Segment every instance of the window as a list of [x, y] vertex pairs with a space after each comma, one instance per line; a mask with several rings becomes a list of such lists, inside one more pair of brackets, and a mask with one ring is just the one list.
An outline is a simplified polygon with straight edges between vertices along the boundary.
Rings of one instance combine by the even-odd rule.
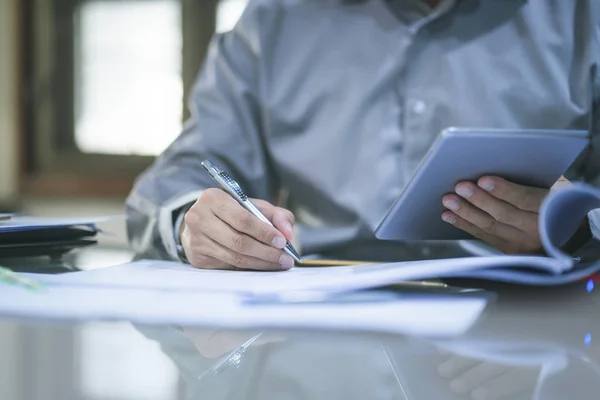
[[[90, 1], [82, 3], [79, 9], [77, 47], [77, 84], [75, 137], [77, 146], [82, 152], [95, 153], [156, 155], [163, 151], [181, 130], [183, 93], [181, 70], [182, 61], [181, 4], [176, 0], [157, 0], [153, 1], [124, 1], [114, 2]], [[232, 29], [246, 6], [247, 0], [226, 0], [219, 3], [217, 11], [216, 31], [220, 33]]]
[[161, 0], [21, 0], [20, 4], [24, 22], [23, 62], [24, 68], [22, 86], [26, 102], [23, 117], [23, 190], [29, 194], [122, 196], [128, 193], [135, 178], [180, 133], [183, 121], [187, 116], [186, 99], [203, 60], [208, 43], [215, 32], [225, 32], [234, 26], [249, 0], [205, 0], [197, 1]]
[[181, 71], [182, 59], [181, 8], [178, 0], [156, 0], [152, 1], [90, 1], [82, 3], [78, 10], [76, 62], [77, 67], [75, 140], [79, 150], [89, 153], [156, 155], [163, 151], [181, 130], [183, 93]]
[[223, 0], [219, 2], [217, 11], [216, 32], [221, 33], [231, 30], [235, 25], [241, 16], [249, 0]]

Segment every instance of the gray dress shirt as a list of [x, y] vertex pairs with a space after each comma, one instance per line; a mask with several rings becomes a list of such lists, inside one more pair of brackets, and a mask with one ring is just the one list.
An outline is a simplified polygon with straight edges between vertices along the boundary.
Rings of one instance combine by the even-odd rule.
[[[377, 242], [372, 234], [441, 130], [449, 126], [511, 128], [592, 129], [595, 145], [573, 167], [568, 178], [598, 182], [600, 153], [597, 124], [600, 95], [600, 75], [595, 71], [600, 57], [599, 32], [600, 2], [593, 0], [446, 0], [433, 10], [416, 0], [253, 0], [232, 32], [215, 36], [190, 99], [191, 117], [180, 136], [138, 180], [127, 202], [128, 229], [133, 249], [150, 257], [177, 258], [173, 229], [174, 213], [195, 200], [204, 188], [215, 186], [199, 164], [206, 157], [232, 174], [252, 196], [275, 202], [282, 191], [287, 193], [286, 206], [296, 213], [301, 252], [335, 253], [336, 249], [392, 247], [397, 249], [411, 247]], [[600, 217], [590, 213], [592, 225], [600, 229]]]

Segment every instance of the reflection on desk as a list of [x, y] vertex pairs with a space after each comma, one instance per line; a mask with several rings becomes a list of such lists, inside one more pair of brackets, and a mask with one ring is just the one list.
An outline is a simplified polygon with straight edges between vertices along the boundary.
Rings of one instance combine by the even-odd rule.
[[309, 399], [468, 399], [596, 399], [600, 389], [599, 348], [583, 350], [552, 345], [541, 346], [537, 343], [488, 341], [486, 352], [477, 341], [462, 340], [457, 348], [480, 349], [476, 355], [454, 349], [451, 342], [442, 344], [411, 338], [337, 337], [333, 335], [305, 336], [294, 334], [274, 334], [264, 333], [243, 353], [239, 361], [222, 370], [207, 374], [225, 358], [235, 354], [235, 348], [248, 339], [256, 336], [256, 332], [236, 332], [209, 330], [190, 330], [174, 328], [139, 328], [150, 338], [159, 341], [163, 349], [178, 366], [186, 382], [188, 399], [277, 399], [286, 398]]
[[600, 304], [600, 290], [584, 282], [568, 287], [545, 289], [518, 288], [499, 285], [487, 288], [498, 292], [498, 300], [466, 334], [446, 339], [396, 335], [288, 330], [229, 331], [217, 328], [159, 327], [87, 323], [74, 325], [0, 319], [0, 337], [5, 347], [0, 358], [0, 399], [7, 400], [68, 399], [73, 400], [117, 399], [122, 400], [245, 399], [397, 399], [401, 400], [506, 399], [576, 400], [597, 399], [600, 392], [600, 320], [597, 316]]

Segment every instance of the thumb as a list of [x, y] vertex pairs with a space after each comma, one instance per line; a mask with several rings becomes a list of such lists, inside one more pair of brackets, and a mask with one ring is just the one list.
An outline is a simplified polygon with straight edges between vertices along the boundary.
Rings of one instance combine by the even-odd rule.
[[293, 227], [295, 219], [293, 214], [288, 210], [282, 208], [276, 207], [276, 209], [272, 216], [271, 220], [275, 227], [285, 236], [287, 240], [291, 242], [293, 238]]
[[295, 218], [292, 212], [286, 209], [279, 207], [277, 207], [266, 201], [258, 199], [251, 199], [252, 201], [272, 224], [284, 235], [287, 240], [291, 242], [293, 238], [293, 226], [295, 222]]

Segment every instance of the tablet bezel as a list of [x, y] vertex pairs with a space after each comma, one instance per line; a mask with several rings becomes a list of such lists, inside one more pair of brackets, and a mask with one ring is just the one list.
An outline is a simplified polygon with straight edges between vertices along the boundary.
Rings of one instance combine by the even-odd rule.
[[[521, 184], [549, 188], [564, 173], [589, 144], [589, 132], [581, 130], [505, 129], [451, 127], [442, 131], [418, 166], [413, 176], [375, 229], [375, 237], [382, 240], [411, 241], [427, 241], [472, 240], [473, 236], [443, 221], [440, 216], [445, 209], [441, 203], [443, 196], [452, 192], [456, 183], [467, 180], [476, 181], [478, 177], [486, 175], [497, 175]], [[499, 161], [488, 154], [466, 155], [462, 147], [456, 144], [462, 142], [465, 149], [477, 144], [474, 139], [484, 144], [480, 147], [492, 146], [499, 151], [509, 151], [510, 162], [500, 166], [492, 166]], [[438, 164], [446, 164], [451, 160], [447, 158], [452, 156], [453, 162], [459, 159], [470, 165], [475, 163], [474, 170], [468, 173], [456, 171], [466, 167], [462, 165], [454, 170], [445, 167], [443, 172], [431, 170]], [[436, 199], [434, 210], [428, 211], [420, 209], [422, 201], [412, 200], [413, 207], [408, 197], [426, 199], [424, 202], [433, 204], [432, 197]], [[440, 193], [433, 193], [424, 182], [437, 178], [433, 186], [444, 187]], [[523, 169], [514, 164], [521, 153], [531, 156], [522, 161]], [[548, 156], [554, 157], [554, 162], [538, 152], [539, 149], [545, 150]], [[402, 224], [403, 215], [408, 215], [409, 222]], [[542, 165], [542, 169], [532, 169], [532, 165]], [[415, 221], [427, 221], [427, 226], [423, 226]], [[445, 154], [443, 159], [438, 158], [440, 154]], [[520, 147], [524, 145], [528, 146], [525, 150]], [[431, 213], [436, 213], [436, 218], [432, 217]]]

